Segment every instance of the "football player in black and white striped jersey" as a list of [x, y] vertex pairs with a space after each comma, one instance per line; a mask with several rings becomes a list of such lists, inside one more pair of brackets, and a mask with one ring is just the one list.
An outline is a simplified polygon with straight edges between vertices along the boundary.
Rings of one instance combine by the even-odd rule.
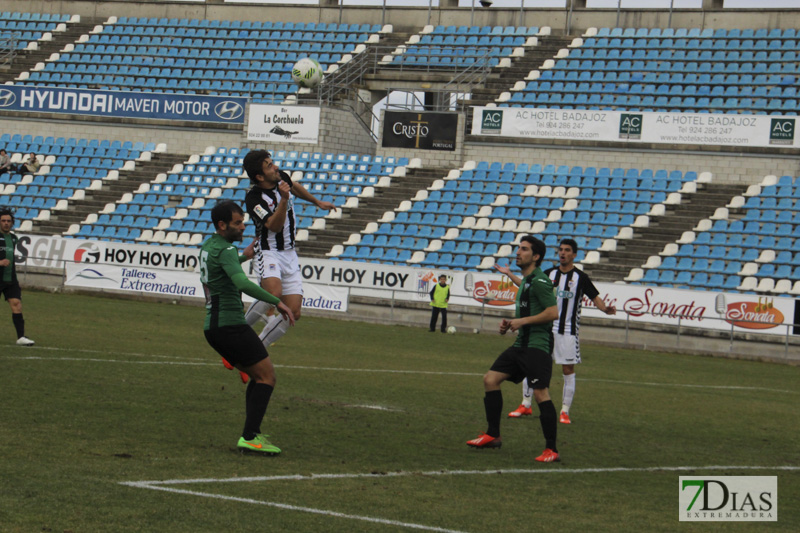
[[[581, 363], [579, 339], [579, 330], [582, 298], [585, 294], [600, 310], [610, 316], [617, 312], [614, 305], [606, 305], [588, 275], [573, 264], [578, 252], [578, 245], [574, 239], [568, 238], [562, 240], [558, 249], [559, 265], [545, 270], [545, 274], [552, 280], [556, 291], [558, 310], [558, 319], [553, 322], [554, 345], [553, 358], [556, 364], [562, 365], [562, 372], [564, 379], [561, 413], [559, 419], [561, 423], [570, 424], [569, 412], [575, 393], [575, 365]], [[509, 413], [509, 417], [516, 418], [532, 414], [531, 399], [532, 392], [523, 381], [523, 402], [517, 409]], [[508, 268], [495, 265], [495, 268], [509, 277], [514, 283], [519, 284]]]
[[[247, 211], [256, 228], [254, 266], [263, 289], [279, 298], [292, 312], [296, 320], [300, 318], [302, 303], [302, 280], [296, 248], [296, 219], [294, 209], [294, 197], [305, 200], [324, 210], [330, 211], [338, 209], [333, 203], [319, 200], [301, 185], [292, 183], [288, 175], [280, 170], [267, 150], [253, 150], [244, 157], [243, 167], [252, 185], [245, 198]], [[259, 336], [267, 348], [288, 331], [289, 324], [279, 313], [268, 317], [269, 305], [256, 300], [246, 314], [247, 323], [253, 326], [262, 318], [267, 323]]]

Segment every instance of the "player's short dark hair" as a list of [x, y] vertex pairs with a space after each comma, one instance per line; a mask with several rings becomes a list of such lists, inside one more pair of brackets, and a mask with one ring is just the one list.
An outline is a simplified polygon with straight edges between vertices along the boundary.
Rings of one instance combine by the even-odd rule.
[[243, 160], [243, 168], [252, 183], [257, 183], [256, 177], [261, 174], [262, 168], [262, 164], [264, 160], [271, 157], [271, 154], [265, 150], [253, 150], [246, 154]]
[[7, 215], [11, 217], [13, 223], [15, 219], [14, 216], [13, 210], [9, 208], [5, 207], [0, 207], [0, 217], [5, 216]]
[[211, 211], [211, 217], [215, 232], [218, 228], [219, 221], [220, 222], [230, 223], [235, 212], [243, 216], [244, 213], [241, 207], [235, 202], [231, 200], [225, 200], [216, 203]]
[[536, 264], [537, 267], [541, 265], [546, 253], [546, 247], [545, 243], [541, 240], [531, 235], [525, 235], [519, 239], [521, 241], [528, 242], [531, 246], [533, 253], [539, 255], [539, 258]]
[[577, 253], [579, 249], [577, 243], [574, 239], [570, 238], [565, 238], [561, 240], [560, 245], [566, 245], [571, 247], [573, 253]]

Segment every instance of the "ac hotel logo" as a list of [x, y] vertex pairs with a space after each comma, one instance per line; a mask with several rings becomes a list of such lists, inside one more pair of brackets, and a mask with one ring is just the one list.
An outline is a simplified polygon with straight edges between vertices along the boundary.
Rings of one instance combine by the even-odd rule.
[[679, 481], [679, 521], [727, 522], [731, 521], [748, 522], [777, 521], [778, 511], [777, 476], [724, 476], [692, 477], [680, 476]]

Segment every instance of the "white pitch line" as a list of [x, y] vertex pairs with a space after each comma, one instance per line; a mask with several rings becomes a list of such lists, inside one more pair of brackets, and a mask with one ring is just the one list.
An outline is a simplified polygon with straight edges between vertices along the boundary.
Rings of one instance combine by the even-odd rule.
[[[111, 352], [103, 350], [97, 350], [78, 348], [71, 348], [48, 346], [31, 346], [19, 348], [22, 350], [27, 351], [37, 351], [41, 350], [52, 351], [64, 351], [94, 354], [107, 354], [112, 353], [119, 356], [146, 357], [172, 359], [205, 360], [205, 358], [194, 358], [182, 356], [152, 354], [148, 354], [132, 352]], [[9, 347], [16, 347], [18, 346], [12, 345]], [[27, 356], [19, 356], [23, 358]]]
[[132, 482], [119, 482], [124, 485], [148, 488], [164, 485], [223, 483], [284, 481], [310, 481], [324, 479], [346, 479], [424, 476], [488, 475], [501, 474], [575, 474], [598, 473], [679, 471], [706, 470], [771, 470], [800, 471], [800, 466], [783, 465], [775, 466], [716, 465], [704, 466], [665, 466], [643, 467], [607, 467], [568, 469], [555, 467], [547, 468], [519, 469], [461, 470], [403, 471], [379, 473], [360, 473], [302, 474], [267, 476], [258, 476], [223, 478], [205, 478], [156, 480]]
[[443, 533], [464, 533], [459, 531], [414, 523], [409, 523], [361, 515], [347, 514], [323, 509], [209, 493], [173, 488], [169, 488], [164, 485], [253, 482], [280, 481], [299, 481], [329, 479], [381, 478], [419, 476], [487, 475], [508, 474], [566, 474], [640, 472], [658, 472], [708, 470], [714, 471], [727, 470], [769, 470], [800, 471], [799, 466], [747, 466], [713, 465], [711, 466], [679, 466], [630, 468], [624, 467], [569, 469], [552, 468], [532, 469], [464, 470], [447, 470], [416, 472], [390, 472], [378, 474], [374, 473], [294, 475], [176, 480], [125, 482], [119, 483], [126, 486], [237, 502], [268, 506], [285, 510], [303, 512], [327, 516]]
[[28, 360], [61, 361], [98, 362], [99, 363], [118, 363], [125, 364], [148, 365], [186, 366], [218, 366], [222, 363], [199, 362], [165, 361], [132, 361], [109, 359], [87, 358], [57, 357], [33, 356], [9, 356], [11, 357], [3, 357], [7, 359]]
[[353, 408], [357, 408], [373, 410], [393, 412], [402, 412], [402, 410], [388, 407], [379, 405], [355, 404], [344, 404], [343, 407]]
[[290, 511], [296, 511], [334, 517], [407, 528], [444, 533], [466, 533], [460, 531], [419, 524], [366, 516], [347, 514], [323, 509], [285, 504], [277, 502], [264, 501], [230, 496], [157, 486], [139, 483], [122, 483], [130, 486], [174, 493], [190, 495], [236, 502], [268, 506]]
[[[324, 367], [301, 365], [289, 365], [275, 364], [274, 368], [281, 368], [301, 370], [340, 372], [377, 373], [444, 376], [472, 377], [482, 376], [482, 373], [410, 370], [357, 368]], [[789, 394], [800, 394], [800, 391], [746, 386], [689, 384], [683, 383], [665, 383], [603, 379], [599, 378], [581, 378], [583, 382], [600, 382], [644, 386], [651, 386], [706, 389], [766, 392], [771, 392]], [[187, 366], [218, 366], [219, 363], [203, 362], [189, 362], [200, 359], [190, 358], [186, 361], [131, 361], [112, 359], [56, 357], [9, 355], [0, 358], [24, 360], [70, 361], [133, 364]], [[94, 350], [79, 350], [52, 348], [47, 348], [53, 350], [74, 351], [92, 353], [110, 353]], [[146, 358], [146, 354], [112, 352], [116, 355], [127, 355]], [[158, 357], [165, 358], [170, 357], [179, 358], [175, 356], [152, 355]]]
[[692, 388], [712, 389], [733, 390], [751, 390], [765, 392], [776, 392], [783, 393], [800, 394], [800, 391], [787, 390], [745, 386], [721, 385], [678, 384], [668, 383], [646, 382], [642, 382], [602, 379], [595, 378], [587, 378], [580, 381], [601, 382], [623, 384], [629, 384], [653, 386], [668, 386]]

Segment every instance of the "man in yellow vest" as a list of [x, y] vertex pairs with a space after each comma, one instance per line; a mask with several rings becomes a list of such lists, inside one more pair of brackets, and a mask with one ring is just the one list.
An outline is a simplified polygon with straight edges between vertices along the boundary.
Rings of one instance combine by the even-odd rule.
[[430, 332], [435, 332], [437, 320], [440, 313], [442, 314], [441, 332], [445, 334], [447, 327], [447, 309], [450, 293], [450, 288], [447, 284], [447, 277], [443, 274], [439, 276], [439, 281], [430, 292], [432, 310], [432, 314], [430, 324]]

